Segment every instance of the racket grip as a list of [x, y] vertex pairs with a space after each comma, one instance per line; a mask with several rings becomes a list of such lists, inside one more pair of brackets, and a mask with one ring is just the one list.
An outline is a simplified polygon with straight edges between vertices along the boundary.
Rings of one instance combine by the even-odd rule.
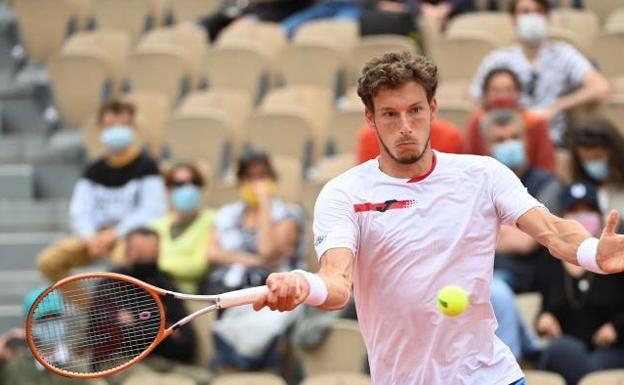
[[257, 287], [233, 291], [232, 292], [224, 293], [218, 296], [219, 300], [219, 308], [227, 308], [254, 303], [260, 297], [269, 292], [267, 286], [260, 286]]

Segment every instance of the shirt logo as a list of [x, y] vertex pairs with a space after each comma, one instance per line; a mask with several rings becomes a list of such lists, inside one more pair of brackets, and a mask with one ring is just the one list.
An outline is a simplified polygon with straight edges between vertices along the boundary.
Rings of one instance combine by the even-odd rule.
[[314, 244], [316, 246], [318, 246], [326, 239], [327, 235], [325, 234], [316, 236]]
[[391, 199], [383, 202], [377, 203], [370, 203], [368, 202], [364, 203], [354, 204], [354, 210], [356, 213], [370, 211], [385, 212], [389, 210], [396, 209], [402, 209], [407, 208], [414, 207], [416, 203], [416, 200], [401, 200]]

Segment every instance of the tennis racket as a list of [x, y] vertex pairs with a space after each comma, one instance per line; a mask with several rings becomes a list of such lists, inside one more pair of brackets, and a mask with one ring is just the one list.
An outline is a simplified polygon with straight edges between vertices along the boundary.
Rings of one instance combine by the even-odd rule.
[[[44, 291], [34, 302], [27, 317], [26, 328], [27, 342], [35, 358], [46, 368], [59, 375], [75, 378], [95, 378], [119, 372], [142, 360], [160, 343], [177, 329], [199, 316], [213, 311], [252, 303], [269, 290], [264, 286], [234, 291], [218, 295], [190, 295], [164, 290], [128, 276], [112, 273], [90, 273], [77, 275], [61, 280]], [[168, 327], [166, 317], [163, 298], [169, 296], [177, 299], [207, 302], [207, 306], [179, 320]]]

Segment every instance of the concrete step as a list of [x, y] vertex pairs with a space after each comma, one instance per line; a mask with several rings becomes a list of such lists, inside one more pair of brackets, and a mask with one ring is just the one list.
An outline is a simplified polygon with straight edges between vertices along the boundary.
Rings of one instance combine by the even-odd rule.
[[68, 230], [69, 215], [68, 211], [69, 203], [67, 199], [51, 199], [47, 200], [0, 200], [0, 233], [31, 232], [64, 232]]
[[0, 234], [0, 271], [7, 270], [29, 270], [35, 267], [38, 254], [46, 247], [66, 234], [62, 233], [55, 233], [28, 233]]
[[31, 165], [25, 164], [17, 164], [13, 165], [0, 165], [0, 199], [33, 199], [33, 194], [34, 169]]

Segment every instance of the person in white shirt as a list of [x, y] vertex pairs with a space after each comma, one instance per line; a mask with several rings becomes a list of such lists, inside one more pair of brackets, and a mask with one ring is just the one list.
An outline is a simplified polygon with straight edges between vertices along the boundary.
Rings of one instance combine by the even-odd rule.
[[496, 68], [508, 68], [517, 73], [522, 83], [521, 104], [533, 112], [541, 115], [550, 122], [551, 137], [555, 143], [562, 145], [566, 126], [564, 111], [599, 99], [607, 95], [609, 88], [608, 82], [581, 53], [565, 42], [548, 42], [548, 18], [550, 5], [548, 0], [513, 0], [510, 7], [514, 20], [518, 43], [492, 52], [482, 62], [476, 74], [470, 91], [473, 98], [480, 103], [482, 95], [482, 84], [487, 73]]
[[[431, 123], [436, 114], [437, 68], [429, 59], [404, 52], [386, 54], [367, 63], [359, 80], [358, 93], [363, 101], [368, 124], [376, 129], [381, 151], [378, 157], [353, 168], [327, 183], [318, 197], [314, 212], [315, 245], [321, 266], [318, 275], [299, 270], [270, 275], [266, 283], [270, 291], [253, 305], [257, 310], [267, 306], [272, 310], [289, 311], [302, 303], [328, 310], [340, 309], [348, 302], [353, 287], [360, 327], [367, 347], [373, 385], [453, 384], [482, 385], [523, 384], [523, 374], [509, 349], [494, 334], [497, 324], [489, 299], [496, 239], [501, 224], [517, 226], [549, 249], [552, 255], [598, 272], [611, 273], [624, 271], [624, 236], [615, 234], [619, 213], [612, 211], [600, 240], [594, 238], [578, 223], [554, 216], [529, 194], [512, 171], [491, 157], [449, 154], [433, 151], [430, 145]], [[436, 310], [437, 291], [450, 283], [462, 286], [469, 295], [470, 306], [462, 316], [448, 317]]]

